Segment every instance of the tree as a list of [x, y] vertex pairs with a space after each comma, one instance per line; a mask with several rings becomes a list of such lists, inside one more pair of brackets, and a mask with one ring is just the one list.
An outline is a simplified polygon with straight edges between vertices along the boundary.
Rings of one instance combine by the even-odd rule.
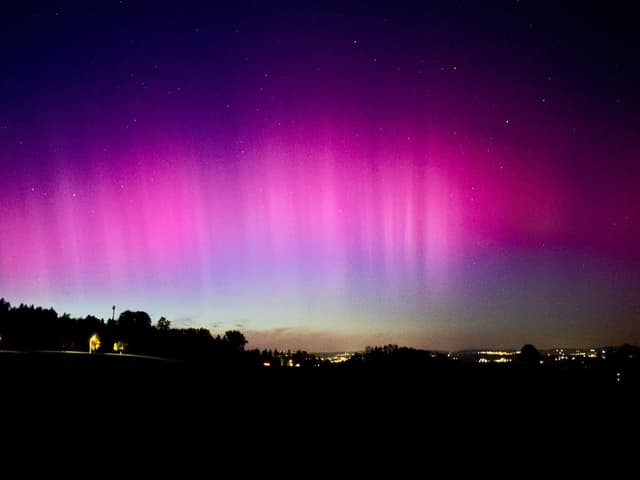
[[236, 330], [232, 330], [225, 332], [223, 339], [228, 345], [232, 351], [236, 352], [240, 352], [244, 351], [244, 347], [248, 342], [242, 333]]
[[144, 311], [139, 311], [133, 312], [128, 310], [121, 313], [118, 320], [118, 325], [122, 331], [126, 331], [145, 330], [151, 328], [151, 324], [152, 324], [150, 316]]
[[158, 320], [157, 325], [157, 329], [165, 331], [169, 330], [171, 325], [171, 321], [168, 320], [164, 317], [162, 317]]
[[535, 365], [539, 364], [541, 357], [539, 351], [531, 344], [525, 344], [521, 349], [519, 357], [520, 362], [527, 364]]
[[3, 298], [0, 298], [0, 313], [8, 313], [11, 307], [10, 303]]

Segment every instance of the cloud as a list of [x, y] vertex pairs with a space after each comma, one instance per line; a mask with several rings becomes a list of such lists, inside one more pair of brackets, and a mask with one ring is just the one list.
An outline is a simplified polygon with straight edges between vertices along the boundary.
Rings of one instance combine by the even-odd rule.
[[181, 326], [176, 328], [192, 328], [197, 327], [197, 324], [192, 317], [180, 317], [173, 320], [172, 321], [172, 325], [179, 325]]

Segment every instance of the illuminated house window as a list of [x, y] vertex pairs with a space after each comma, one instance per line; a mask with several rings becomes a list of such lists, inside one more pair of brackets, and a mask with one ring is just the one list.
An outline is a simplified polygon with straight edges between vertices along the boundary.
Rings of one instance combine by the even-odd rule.
[[89, 353], [93, 353], [97, 351], [100, 347], [101, 343], [100, 339], [97, 333], [91, 336], [89, 340]]

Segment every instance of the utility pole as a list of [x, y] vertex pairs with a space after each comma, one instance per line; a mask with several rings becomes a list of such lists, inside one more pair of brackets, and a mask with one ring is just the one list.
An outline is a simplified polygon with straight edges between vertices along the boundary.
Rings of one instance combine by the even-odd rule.
[[112, 307], [112, 322], [115, 321], [115, 310], [116, 306], [114, 304]]

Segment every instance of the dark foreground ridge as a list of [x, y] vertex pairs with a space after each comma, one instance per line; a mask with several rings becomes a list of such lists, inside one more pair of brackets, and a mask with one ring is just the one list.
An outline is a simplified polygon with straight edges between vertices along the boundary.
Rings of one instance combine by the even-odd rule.
[[210, 449], [212, 441], [248, 455], [269, 449], [292, 448], [345, 452], [361, 446], [422, 450], [427, 443], [435, 441], [443, 447], [457, 444], [456, 451], [476, 451], [480, 444], [490, 450], [504, 443], [528, 451], [551, 436], [590, 438], [625, 438], [621, 432], [634, 431], [638, 424], [638, 369], [625, 371], [633, 382], [611, 382], [606, 371], [586, 375], [577, 371], [522, 365], [486, 365], [453, 361], [420, 363], [416, 365], [349, 363], [312, 368], [264, 368], [162, 360], [139, 356], [52, 352], [4, 353], [0, 354], [2, 390], [1, 410], [3, 431], [15, 444], [17, 437], [26, 445], [40, 444], [44, 449], [102, 445], [141, 460], [136, 452], [159, 441], [189, 457], [194, 449]]

